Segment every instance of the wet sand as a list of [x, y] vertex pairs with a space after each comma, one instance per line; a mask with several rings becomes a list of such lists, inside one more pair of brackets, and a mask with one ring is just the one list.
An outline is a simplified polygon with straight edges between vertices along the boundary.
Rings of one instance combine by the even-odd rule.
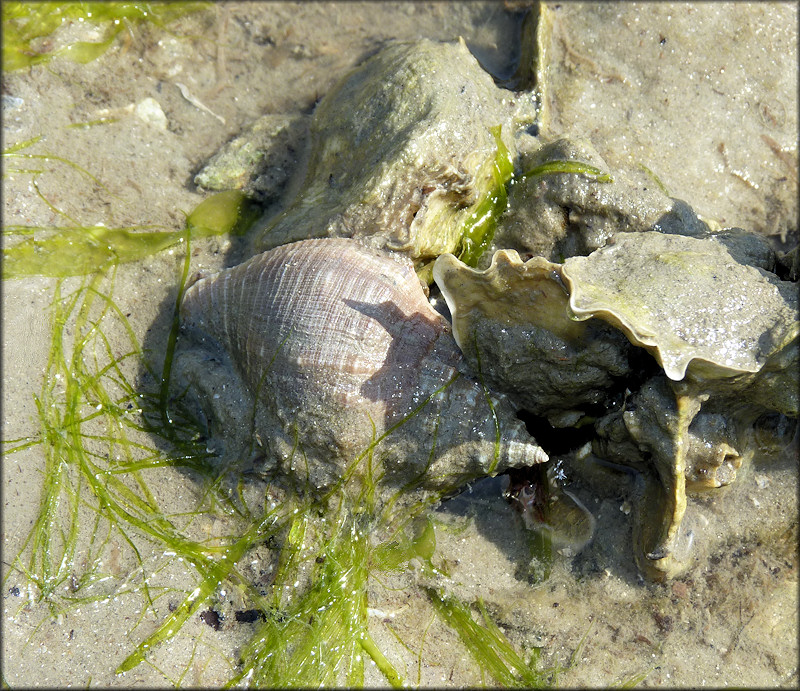
[[[84, 66], [60, 60], [4, 76], [4, 147], [41, 135], [45, 136], [31, 151], [69, 159], [93, 174], [105, 187], [68, 165], [49, 162], [42, 174], [12, 173], [3, 179], [3, 224], [43, 227], [67, 224], [38, 194], [80, 225], [156, 225], [175, 230], [206, 195], [192, 185], [193, 174], [220, 146], [264, 113], [307, 113], [336, 80], [388, 38], [465, 39], [471, 50], [497, 75], [506, 72], [514, 58], [519, 18], [495, 3], [370, 3], [225, 3], [174, 24], [174, 37], [152, 26], [125, 32], [104, 56]], [[797, 682], [797, 455], [792, 449], [773, 458], [757, 459], [730, 488], [695, 499], [693, 513], [699, 529], [696, 563], [686, 575], [666, 584], [645, 583], [637, 576], [630, 545], [629, 487], [624, 478], [599, 490], [575, 481], [572, 488], [598, 520], [597, 538], [578, 556], [558, 555], [550, 579], [532, 587], [525, 578], [529, 535], [495, 482], [482, 483], [436, 510], [437, 554], [451, 569], [438, 584], [468, 603], [480, 596], [510, 641], [526, 654], [541, 646], [543, 665], [566, 664], [580, 646], [574, 665], [559, 678], [566, 686], [605, 686], [646, 674], [641, 686], [795, 686]], [[552, 122], [589, 138], [612, 167], [647, 165], [671, 191], [709, 218], [797, 243], [797, 25], [795, 4], [677, 5], [591, 7], [569, 3], [554, 9]], [[117, 676], [113, 671], [193, 584], [191, 569], [166, 555], [164, 547], [141, 539], [142, 568], [117, 535], [99, 550], [80, 541], [74, 569], [76, 579], [94, 554], [103, 561], [102, 597], [52, 616], [22, 573], [9, 568], [38, 515], [44, 456], [37, 446], [3, 459], [3, 678], [12, 687], [75, 685], [122, 686], [218, 685], [224, 682], [253, 628], [231, 620], [218, 631], [196, 616], [133, 671]], [[411, 572], [374, 581], [370, 590], [372, 637], [413, 685], [470, 686], [482, 681], [454, 632], [434, 617], [421, 589], [425, 577]], [[36, 403], [50, 345], [50, 307], [56, 279], [34, 277], [3, 282], [3, 439], [37, 434]], [[168, 328], [164, 306], [174, 302], [183, 255], [178, 248], [142, 262], [119, 267], [113, 297], [140, 340], [164, 344]], [[197, 489], [190, 476], [167, 466], [147, 476], [166, 513], [192, 510]], [[235, 259], [241, 247], [225, 237], [196, 243], [191, 270], [214, 270]], [[199, 518], [195, 530], [224, 535], [226, 518], [210, 515]], [[160, 598], [148, 608], [140, 584], [143, 572]], [[376, 670], [367, 668], [366, 685], [388, 685]], [[614, 41], [601, 31], [617, 22], [623, 27]], [[102, 118], [115, 121], [86, 128], [69, 127]], [[178, 83], [208, 109], [189, 102]], [[89, 524], [95, 517], [88, 508], [79, 515]], [[126, 372], [134, 379], [137, 365], [128, 362]], [[72, 277], [62, 292], [81, 283]], [[124, 336], [113, 344], [123, 353]]]

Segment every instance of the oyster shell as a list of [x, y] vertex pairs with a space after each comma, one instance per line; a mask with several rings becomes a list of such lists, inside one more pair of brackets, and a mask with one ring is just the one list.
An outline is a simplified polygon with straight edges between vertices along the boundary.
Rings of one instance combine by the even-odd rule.
[[[660, 364], [665, 375], [645, 384], [621, 417], [633, 442], [649, 457], [660, 479], [660, 490], [651, 488], [643, 502], [635, 536], [639, 568], [657, 578], [672, 576], [683, 567], [673, 556], [674, 545], [686, 506], [686, 479], [696, 485], [699, 477], [706, 478], [705, 488], [732, 482], [745, 452], [733, 429], [749, 425], [766, 409], [796, 417], [798, 413], [798, 323], [797, 287], [760, 268], [743, 262], [754, 253], [746, 251], [747, 236], [725, 235], [719, 241], [650, 232], [614, 235], [607, 246], [586, 257], [571, 257], [564, 262], [562, 275], [570, 291], [570, 308], [577, 319], [599, 318], [619, 328], [633, 343], [647, 349]], [[703, 406], [708, 411], [725, 412], [726, 424], [715, 423], [712, 457], [706, 452], [709, 442], [693, 442], [691, 428]], [[706, 416], [694, 436], [709, 436], [710, 417]]]
[[515, 251], [497, 251], [488, 270], [476, 272], [447, 254], [437, 259], [433, 272], [452, 312], [454, 333], [469, 365], [491, 386], [510, 395], [517, 404], [538, 415], [545, 415], [553, 426], [573, 426], [598, 402], [611, 409], [614, 396], [627, 389], [623, 407], [601, 415], [596, 424], [595, 450], [601, 457], [638, 468], [649, 478], [634, 529], [635, 552], [640, 569], [653, 578], [671, 577], [686, 565], [676, 557], [674, 547], [686, 505], [686, 488], [709, 489], [731, 483], [743, 461], [752, 454], [749, 428], [765, 410], [798, 417], [798, 323], [796, 286], [763, 269], [772, 260], [748, 234], [734, 230], [698, 238], [654, 232], [620, 233], [588, 257], [570, 257], [562, 266], [538, 257], [523, 263]]
[[258, 252], [307, 237], [355, 237], [374, 247], [404, 251], [415, 260], [426, 260], [456, 250], [461, 240], [462, 228], [472, 209], [495, 183], [493, 175], [497, 147], [491, 129], [501, 125], [504, 144], [514, 154], [513, 131], [535, 118], [534, 99], [499, 89], [461, 41], [449, 44], [425, 40], [391, 44], [344, 78], [319, 102], [310, 125], [311, 145], [306, 178], [296, 198], [280, 217], [265, 219], [261, 228], [254, 229], [253, 248]]
[[[240, 394], [245, 403], [236, 417], [249, 419], [249, 410], [255, 411], [254, 430], [284, 472], [322, 489], [350, 476], [380, 478], [380, 486], [391, 491], [410, 485], [438, 493], [454, 490], [477, 476], [497, 473], [508, 467], [546, 462], [547, 456], [529, 436], [504, 396], [490, 397], [481, 385], [457, 371], [461, 358], [446, 321], [432, 309], [409, 259], [365, 247], [350, 239], [319, 239], [297, 242], [261, 254], [240, 265], [196, 282], [187, 291], [181, 307], [184, 333], [184, 379], [197, 386], [209, 387], [209, 360], [224, 363], [230, 385], [237, 371], [244, 385]], [[194, 360], [187, 354], [194, 348], [208, 355]], [[211, 411], [217, 417], [233, 423], [230, 413]], [[207, 390], [199, 395], [204, 401], [214, 400]]]
[[454, 337], [472, 370], [479, 373], [490, 388], [508, 394], [517, 406], [537, 415], [545, 415], [553, 426], [574, 426], [590, 406], [605, 403], [617, 380], [630, 373], [631, 344], [614, 328], [598, 320], [583, 322], [570, 319], [568, 308], [569, 295], [561, 276], [561, 265], [537, 257], [523, 263], [517, 252], [502, 250], [495, 253], [490, 267], [483, 271], [471, 269], [452, 255], [443, 255], [435, 262], [433, 275], [451, 311]]
[[[588, 257], [571, 257], [563, 263], [563, 278], [570, 290], [570, 307], [577, 320], [598, 317], [621, 329], [632, 342], [647, 349], [657, 360], [672, 381], [682, 381], [686, 375], [697, 381], [720, 380], [759, 372], [771, 357], [798, 338], [797, 287], [759, 268], [740, 263], [723, 244], [709, 240], [652, 232], [637, 234], [618, 234], [604, 247]], [[788, 398], [778, 395], [777, 410], [797, 414], [797, 387]], [[749, 377], [736, 379], [749, 385]]]

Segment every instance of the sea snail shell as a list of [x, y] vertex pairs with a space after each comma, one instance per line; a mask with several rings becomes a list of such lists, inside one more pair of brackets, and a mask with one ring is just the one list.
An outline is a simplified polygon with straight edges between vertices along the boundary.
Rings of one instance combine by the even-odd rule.
[[[452, 491], [475, 477], [497, 473], [508, 467], [546, 462], [548, 456], [527, 433], [504, 396], [490, 396], [478, 382], [458, 372], [461, 356], [446, 320], [431, 307], [409, 259], [366, 247], [351, 239], [312, 239], [285, 245], [256, 256], [242, 264], [196, 282], [187, 291], [181, 307], [184, 332], [212, 351], [221, 348], [235, 367], [261, 413], [256, 431], [284, 471], [307, 479], [315, 487], [325, 487], [340, 478], [351, 463], [357, 463], [356, 474], [370, 465], [386, 487], [414, 486], [438, 492]], [[358, 462], [368, 455], [370, 463]]]

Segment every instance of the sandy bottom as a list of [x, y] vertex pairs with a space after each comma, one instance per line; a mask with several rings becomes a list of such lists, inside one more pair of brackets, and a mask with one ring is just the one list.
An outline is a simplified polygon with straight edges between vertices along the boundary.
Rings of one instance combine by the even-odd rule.
[[[177, 21], [170, 34], [153, 27], [132, 27], [100, 59], [83, 66], [59, 59], [32, 69], [4, 75], [3, 109], [4, 147], [42, 136], [28, 151], [48, 158], [4, 160], [3, 217], [4, 226], [152, 225], [179, 230], [187, 214], [206, 196], [192, 185], [193, 175], [213, 152], [260, 114], [307, 112], [341, 75], [388, 38], [463, 38], [491, 70], [502, 74], [513, 59], [519, 18], [496, 3], [370, 3], [221, 3], [205, 13]], [[511, 642], [524, 654], [541, 647], [544, 666], [573, 663], [558, 680], [566, 686], [608, 686], [644, 676], [641, 686], [796, 686], [798, 677], [797, 454], [793, 448], [745, 467], [734, 486], [694, 499], [689, 516], [696, 529], [695, 561], [686, 575], [663, 585], [640, 580], [631, 557], [630, 483], [623, 476], [593, 488], [575, 476], [570, 487], [597, 519], [597, 538], [579, 555], [557, 554], [550, 578], [533, 586], [527, 581], [530, 536], [519, 516], [502, 497], [499, 480], [484, 481], [434, 511], [438, 555], [450, 573], [434, 582], [468, 603], [480, 598]], [[191, 570], [165, 553], [163, 546], [139, 540], [141, 562], [118, 535], [99, 547], [80, 543], [71, 578], [59, 587], [69, 593], [95, 556], [104, 562], [104, 597], [54, 612], [36, 598], [36, 588], [11, 562], [21, 550], [39, 512], [44, 455], [39, 445], [3, 458], [3, 679], [10, 687], [70, 685], [123, 686], [218, 685], [230, 677], [237, 650], [247, 641], [252, 625], [230, 621], [218, 631], [196, 616], [133, 671], [116, 676], [114, 670], [192, 584]], [[452, 630], [434, 616], [421, 588], [429, 577], [413, 570], [370, 583], [371, 634], [410, 684], [468, 687], [482, 678]], [[36, 405], [51, 343], [51, 305], [57, 280], [37, 277], [3, 281], [3, 439], [17, 439], [38, 434]], [[140, 341], [164, 345], [183, 256], [179, 248], [118, 269], [112, 295]], [[189, 475], [169, 466], [151, 471], [147, 481], [167, 514], [193, 510], [197, 488]], [[191, 270], [218, 269], [239, 250], [226, 239], [211, 239], [194, 246]], [[150, 572], [164, 595], [153, 608], [146, 606], [137, 578]], [[198, 533], [224, 535], [223, 516], [205, 515], [193, 527]], [[367, 670], [367, 685], [387, 685], [377, 671]], [[70, 278], [60, 287], [63, 295], [78, 287], [82, 279]], [[64, 27], [91, 41], [91, 26]], [[124, 333], [114, 333], [111, 347], [124, 353]], [[59, 159], [74, 161], [99, 182]], [[80, 510], [79, 517], [91, 525], [93, 512]], [[149, 354], [158, 367], [164, 351]], [[206, 109], [187, 100], [184, 91], [194, 96]]]

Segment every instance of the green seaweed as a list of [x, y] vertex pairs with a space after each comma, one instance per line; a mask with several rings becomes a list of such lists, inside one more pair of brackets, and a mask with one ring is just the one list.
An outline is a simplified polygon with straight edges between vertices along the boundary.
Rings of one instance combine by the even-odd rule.
[[[202, 432], [178, 404], [167, 425], [159, 412], [161, 400], [157, 393], [139, 390], [125, 373], [136, 362], [157, 382], [159, 377], [149, 364], [130, 324], [112, 299], [118, 264], [142, 259], [182, 240], [188, 257], [191, 238], [238, 231], [252, 219], [251, 209], [239, 194], [222, 193], [205, 200], [188, 216], [185, 230], [154, 233], [87, 228], [52, 229], [46, 243], [38, 243], [47, 260], [29, 252], [29, 243], [4, 249], [4, 276], [86, 274], [76, 287], [66, 291], [63, 277], [56, 282], [51, 309], [51, 345], [41, 392], [35, 396], [40, 432], [32, 438], [5, 440], [5, 456], [40, 446], [44, 461], [42, 491], [37, 519], [5, 579], [16, 571], [26, 576], [53, 614], [106, 595], [92, 594], [93, 586], [109, 578], [100, 571], [104, 552], [112, 535], [122, 540], [142, 567], [144, 541], [162, 545], [176, 558], [194, 567], [199, 585], [186, 595], [186, 604], [167, 619], [175, 628], [172, 636], [222, 580], [236, 578], [231, 572], [237, 555], [262, 538], [257, 520], [246, 507], [236, 506], [219, 484], [219, 476], [206, 462], [210, 455], [199, 441]], [[251, 523], [231, 545], [215, 544], [190, 538], [184, 516], [167, 517], [150, 490], [145, 473], [170, 465], [190, 468], [206, 480], [207, 489], [200, 493], [197, 513], [217, 509], [228, 515], [250, 516]], [[160, 594], [144, 580], [139, 591], [152, 608]], [[92, 259], [99, 234], [107, 249], [102, 262]], [[9, 228], [5, 234], [39, 234], [42, 229]], [[75, 562], [79, 549], [88, 549], [84, 571]], [[112, 345], [111, 334], [127, 339], [128, 346]], [[11, 148], [18, 152], [39, 139], [35, 138]], [[86, 508], [96, 515], [91, 521], [85, 517]], [[175, 311], [172, 334], [178, 325]], [[147, 645], [159, 639], [154, 634]]]
[[519, 179], [523, 179], [541, 176], [543, 175], [564, 173], [569, 174], [579, 174], [601, 183], [610, 183], [614, 181], [610, 175], [595, 167], [582, 162], [570, 160], [551, 160], [537, 166], [521, 175]]
[[[174, 20], [212, 5], [208, 2], [131, 3], [118, 2], [2, 2], [3, 46], [3, 71], [14, 71], [49, 61], [55, 57], [61, 57], [83, 64], [96, 59], [106, 52], [121, 31], [136, 24], [147, 22], [163, 28]], [[71, 41], [54, 51], [50, 39], [62, 25], [71, 22], [87, 23], [102, 28], [105, 36], [99, 41]]]
[[[295, 582], [303, 565], [311, 561], [313, 569], [310, 588], [300, 594], [283, 599], [284, 588], [275, 588], [270, 613], [241, 654], [241, 669], [229, 682], [229, 687], [245, 680], [252, 686], [302, 687], [335, 685], [362, 686], [364, 682], [364, 656], [370, 657], [392, 686], [402, 686], [403, 678], [375, 644], [367, 629], [367, 587], [371, 547], [369, 538], [371, 518], [367, 514], [353, 515], [342, 504], [339, 513], [312, 526], [309, 511], [301, 511], [294, 517], [287, 540], [291, 550], [285, 548], [282, 557], [287, 554], [279, 582]], [[310, 555], [302, 552], [302, 539], [321, 527], [327, 533]]]
[[666, 196], [671, 197], [672, 195], [670, 194], [668, 189], [660, 179], [651, 169], [642, 163], [639, 163], [639, 168], [645, 172], [654, 182], [658, 188], [660, 192]]
[[[60, 593], [65, 582], [75, 578], [75, 553], [79, 540], [84, 540], [79, 503], [90, 506], [116, 531], [140, 559], [139, 549], [129, 533], [132, 526], [176, 547], [185, 542], [163, 515], [136, 469], [125, 471], [139, 487], [138, 493], [118, 477], [126, 462], [149, 461], [163, 457], [160, 451], [128, 436], [144, 429], [138, 418], [140, 396], [121, 368], [125, 360], [143, 355], [128, 323], [99, 284], [106, 280], [113, 286], [113, 279], [96, 275], [70, 294], [62, 296], [62, 282], [56, 285], [52, 310], [52, 339], [43, 389], [36, 399], [41, 431], [36, 438], [9, 441], [6, 455], [37, 445], [43, 449], [45, 463], [39, 515], [22, 550], [29, 553], [25, 562], [19, 554], [13, 564], [37, 585], [40, 599], [49, 603], [53, 612], [68, 602]], [[104, 331], [103, 321], [113, 320], [133, 339], [128, 353], [116, 355]], [[96, 546], [97, 556], [88, 560], [92, 565], [83, 584], [79, 579], [72, 590], [76, 592], [93, 580], [105, 540]], [[183, 450], [184, 463], [201, 458], [205, 453], [189, 443]], [[65, 335], [73, 330], [79, 335], [68, 349]], [[58, 507], [65, 497], [70, 501], [66, 516]]]
[[188, 216], [186, 230], [154, 230], [143, 226], [127, 228], [108, 228], [104, 226], [35, 228], [11, 226], [3, 230], [4, 235], [34, 235], [3, 249], [2, 276], [6, 279], [35, 275], [58, 277], [87, 275], [97, 271], [104, 271], [121, 263], [139, 261], [187, 240], [187, 233], [191, 239], [224, 234], [240, 234], [251, 225], [256, 216], [253, 204], [238, 190], [219, 192], [205, 200]]
[[487, 671], [497, 684], [507, 687], [528, 688], [542, 688], [554, 685], [558, 674], [561, 670], [557, 668], [538, 670], [538, 650], [534, 649], [529, 662], [525, 661], [489, 616], [481, 599], [476, 600], [475, 605], [483, 620], [483, 624], [476, 622], [472, 616], [470, 608], [453, 597], [447, 596], [433, 588], [426, 588], [427, 596], [437, 612], [457, 633], [482, 671]]
[[656, 667], [655, 664], [646, 671], [635, 673], [625, 678], [612, 686], [612, 688], [618, 688], [627, 689], [634, 688], [637, 686], [649, 676]]
[[417, 557], [421, 559], [432, 567], [431, 560], [435, 552], [436, 542], [434, 524], [427, 516], [417, 529], [417, 535], [410, 537], [404, 535], [390, 539], [376, 546], [373, 550], [371, 558], [377, 567], [383, 571], [400, 570], [410, 560]]
[[[582, 162], [569, 160], [558, 160], [548, 161], [521, 174], [515, 174], [513, 160], [501, 137], [501, 125], [490, 129], [496, 143], [496, 150], [492, 171], [493, 184], [488, 191], [475, 205], [463, 225], [461, 236], [461, 246], [458, 258], [469, 266], [475, 267], [479, 259], [492, 243], [498, 221], [508, 208], [508, 187], [529, 178], [561, 173], [582, 175], [601, 183], [609, 183], [614, 181], [610, 175], [595, 167]], [[418, 271], [422, 281], [430, 282], [432, 262]]]
[[[37, 160], [44, 162], [56, 162], [67, 165], [87, 177], [110, 195], [108, 188], [89, 172], [71, 160], [48, 153], [39, 153], [23, 152], [27, 149], [39, 143], [45, 138], [41, 134], [13, 145], [3, 150], [2, 155], [3, 159], [14, 159]], [[16, 173], [28, 173], [37, 175], [44, 171], [38, 170], [29, 170], [4, 167], [3, 177]], [[58, 214], [67, 217], [64, 213], [54, 208], [40, 193], [40, 198]], [[35, 178], [33, 184], [35, 185]]]
[[510, 154], [501, 137], [501, 125], [490, 129], [496, 143], [496, 152], [492, 169], [493, 185], [487, 193], [477, 204], [465, 222], [462, 232], [462, 245], [458, 259], [470, 266], [475, 266], [479, 258], [491, 243], [499, 217], [506, 211], [508, 200], [506, 187], [513, 175], [514, 167]]

